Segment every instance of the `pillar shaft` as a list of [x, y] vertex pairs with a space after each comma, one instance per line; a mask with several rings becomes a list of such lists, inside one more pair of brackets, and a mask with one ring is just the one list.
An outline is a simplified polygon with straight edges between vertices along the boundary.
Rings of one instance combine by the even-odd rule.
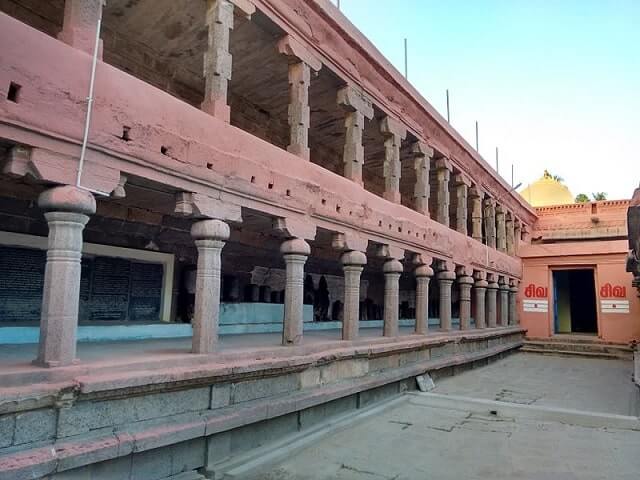
[[471, 201], [471, 225], [472, 229], [471, 234], [472, 238], [480, 242], [483, 240], [482, 229], [483, 216], [482, 207], [482, 201], [480, 195], [474, 195], [470, 197]]
[[364, 253], [357, 251], [350, 251], [344, 253], [341, 258], [344, 274], [344, 302], [343, 313], [342, 340], [353, 340], [358, 337], [359, 325], [360, 284], [361, 274], [366, 263], [366, 257]]
[[467, 236], [468, 226], [468, 190], [469, 186], [468, 181], [463, 175], [457, 174], [455, 178], [455, 230]]
[[429, 181], [431, 157], [433, 156], [433, 150], [425, 144], [421, 142], [416, 142], [413, 146], [412, 150], [414, 157], [414, 167], [416, 179], [413, 195], [413, 206], [416, 211], [424, 215], [429, 216], [429, 206], [430, 186]]
[[226, 122], [230, 122], [230, 109], [227, 103], [228, 86], [232, 73], [232, 56], [229, 51], [230, 31], [233, 27], [234, 19], [234, 6], [229, 0], [207, 0], [206, 23], [208, 30], [207, 48], [204, 54], [204, 69], [205, 87], [204, 100], [202, 106], [202, 110]]
[[506, 222], [505, 230], [506, 228], [506, 253], [510, 255], [515, 255], [515, 237], [514, 239], [515, 232], [514, 227], [514, 223], [510, 214], [506, 219], [505, 224]]
[[473, 291], [475, 296], [475, 314], [474, 312], [476, 327], [478, 329], [482, 329], [486, 328], [486, 303], [485, 303], [487, 288], [488, 283], [483, 280], [477, 280], [474, 285]]
[[484, 214], [485, 236], [485, 244], [492, 248], [496, 248], [496, 218], [495, 203], [493, 199], [486, 199], [484, 202]]
[[449, 206], [450, 202], [449, 185], [451, 169], [449, 162], [444, 159], [439, 159], [436, 163], [436, 220], [440, 223], [446, 226], [449, 226]]
[[103, 0], [65, 0], [64, 5], [64, 16], [62, 29], [58, 38], [65, 43], [92, 55], [94, 52], [96, 37], [96, 30], [99, 18], [101, 18], [103, 5]]
[[437, 278], [439, 283], [440, 296], [439, 301], [440, 328], [445, 331], [451, 330], [452, 318], [452, 298], [451, 293], [452, 285], [455, 279], [455, 273], [447, 271], [438, 272]]
[[499, 285], [499, 293], [498, 293], [500, 305], [500, 310], [498, 322], [499, 326], [507, 326], [509, 317], [509, 285], [501, 283]]
[[286, 150], [298, 156], [309, 161], [310, 154], [308, 146], [308, 133], [310, 122], [309, 96], [308, 92], [310, 83], [310, 67], [304, 62], [300, 62], [289, 65], [289, 77], [290, 99], [288, 110], [288, 120], [290, 128], [290, 143]]
[[399, 280], [403, 268], [401, 263], [394, 259], [386, 261], [383, 268], [385, 279], [384, 302], [384, 318], [383, 335], [389, 337], [397, 336], [399, 332]]
[[429, 286], [430, 280], [433, 275], [433, 270], [427, 265], [421, 265], [415, 270], [416, 282], [415, 313], [416, 317], [415, 333], [425, 335], [428, 333], [428, 314]]
[[207, 219], [193, 224], [191, 234], [194, 239], [198, 254], [196, 277], [196, 287], [194, 305], [192, 348], [192, 353], [205, 354], [215, 351], [218, 340], [218, 334], [221, 282], [221, 253], [225, 240], [229, 238], [230, 230], [227, 224], [219, 220]]
[[473, 278], [469, 276], [461, 276], [458, 280], [459, 288], [460, 330], [466, 330], [470, 329], [471, 309], [471, 288], [473, 284]]
[[384, 145], [384, 154], [383, 173], [385, 188], [383, 193], [383, 197], [388, 200], [395, 203], [401, 203], [400, 186], [401, 169], [400, 150], [402, 139], [406, 137], [406, 130], [402, 124], [393, 118], [385, 117], [380, 124], [380, 128], [381, 132], [385, 138]]
[[497, 294], [499, 286], [496, 282], [491, 282], [487, 284], [486, 297], [486, 322], [488, 328], [495, 328], [497, 325]]
[[360, 185], [363, 185], [362, 170], [364, 158], [363, 133], [365, 118], [371, 119], [373, 116], [373, 108], [371, 102], [357, 91], [351, 87], [347, 86], [338, 91], [337, 102], [345, 111], [345, 142], [343, 152], [344, 176]]
[[38, 202], [40, 207], [45, 210], [50, 210], [45, 216], [49, 228], [47, 254], [44, 279], [40, 327], [39, 351], [36, 363], [43, 366], [52, 367], [69, 365], [75, 361], [81, 273], [82, 232], [89, 219], [88, 215], [94, 213], [96, 207], [94, 197], [89, 193], [72, 186], [62, 186], [41, 193]]
[[518, 289], [516, 286], [512, 285], [509, 290], [509, 316], [508, 321], [509, 325], [519, 325], [519, 318], [517, 308], [517, 297]]
[[503, 207], [499, 204], [496, 208], [496, 246], [497, 250], [501, 252], [506, 253], [506, 230], [505, 213]]
[[294, 345], [298, 344], [302, 341], [303, 333], [303, 308], [304, 266], [310, 252], [310, 247], [303, 239], [293, 239], [285, 241], [282, 245], [281, 248], [286, 267], [284, 315], [283, 337], [282, 341], [283, 345]]

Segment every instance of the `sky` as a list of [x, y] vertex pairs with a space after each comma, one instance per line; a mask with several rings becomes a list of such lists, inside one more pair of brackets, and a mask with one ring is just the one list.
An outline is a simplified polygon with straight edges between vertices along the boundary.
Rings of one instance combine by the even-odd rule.
[[640, 181], [640, 0], [391, 0], [340, 0], [341, 10], [356, 27], [361, 30], [399, 71], [404, 73], [404, 38], [408, 39], [408, 80], [446, 119], [446, 90], [449, 89], [451, 124], [471, 145], [475, 145], [475, 122], [479, 121], [479, 153], [495, 166], [495, 148], [499, 147], [499, 172], [510, 183], [513, 163], [516, 184], [522, 182], [523, 187], [541, 177], [545, 169], [562, 177], [572, 193], [607, 192], [609, 200], [629, 198]]

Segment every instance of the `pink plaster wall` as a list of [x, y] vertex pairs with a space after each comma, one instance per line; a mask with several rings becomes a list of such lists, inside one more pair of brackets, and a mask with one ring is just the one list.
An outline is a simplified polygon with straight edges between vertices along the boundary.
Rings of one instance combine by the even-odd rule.
[[[520, 313], [522, 326], [528, 330], [527, 334], [528, 338], [547, 338], [553, 335], [554, 320], [553, 315], [553, 301], [552, 274], [553, 269], [584, 268], [594, 268], [595, 274], [597, 311], [599, 337], [604, 341], [624, 343], [640, 339], [640, 301], [631, 285], [632, 276], [625, 271], [625, 261], [627, 249], [627, 242], [623, 240], [603, 240], [601, 241], [591, 241], [521, 246], [520, 253], [523, 258], [523, 277], [519, 292]], [[617, 313], [602, 313], [600, 290], [606, 284], [625, 287], [626, 291], [625, 299], [629, 301], [630, 309], [629, 314]], [[547, 288], [549, 308], [547, 313], [537, 312], [524, 312], [522, 308], [522, 300], [526, 299], [525, 290], [530, 284]]]

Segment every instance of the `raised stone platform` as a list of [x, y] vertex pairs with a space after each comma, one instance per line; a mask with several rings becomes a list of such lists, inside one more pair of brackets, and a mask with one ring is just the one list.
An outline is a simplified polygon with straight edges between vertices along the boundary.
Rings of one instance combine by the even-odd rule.
[[[181, 473], [194, 478], [237, 455], [297, 431], [302, 431], [333, 415], [375, 404], [379, 400], [415, 387], [415, 376], [428, 372], [436, 376], [451, 374], [498, 357], [522, 345], [523, 332], [518, 326], [488, 330], [475, 330], [384, 338], [367, 337], [351, 342], [334, 340], [324, 331], [321, 336], [305, 335], [305, 343], [296, 347], [256, 346], [256, 338], [243, 345], [241, 336], [235, 344], [212, 355], [194, 355], [168, 344], [152, 353], [134, 342], [128, 342], [129, 355], [122, 345], [96, 344], [107, 357], [98, 355], [84, 361], [82, 347], [78, 351], [82, 363], [54, 369], [32, 367], [22, 362], [5, 363], [0, 370], [0, 439], [0, 478], [22, 479], [111, 478], [169, 479]], [[266, 343], [278, 340], [265, 335]]]

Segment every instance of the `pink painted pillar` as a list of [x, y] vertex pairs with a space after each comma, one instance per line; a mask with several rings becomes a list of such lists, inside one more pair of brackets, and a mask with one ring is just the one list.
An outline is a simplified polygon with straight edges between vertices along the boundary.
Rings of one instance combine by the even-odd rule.
[[82, 235], [84, 227], [96, 209], [95, 199], [91, 193], [73, 186], [59, 186], [41, 193], [38, 202], [40, 208], [47, 211], [45, 215], [49, 229], [40, 326], [39, 350], [35, 364], [50, 367], [70, 365], [75, 361], [81, 273], [81, 260], [83, 240]]

